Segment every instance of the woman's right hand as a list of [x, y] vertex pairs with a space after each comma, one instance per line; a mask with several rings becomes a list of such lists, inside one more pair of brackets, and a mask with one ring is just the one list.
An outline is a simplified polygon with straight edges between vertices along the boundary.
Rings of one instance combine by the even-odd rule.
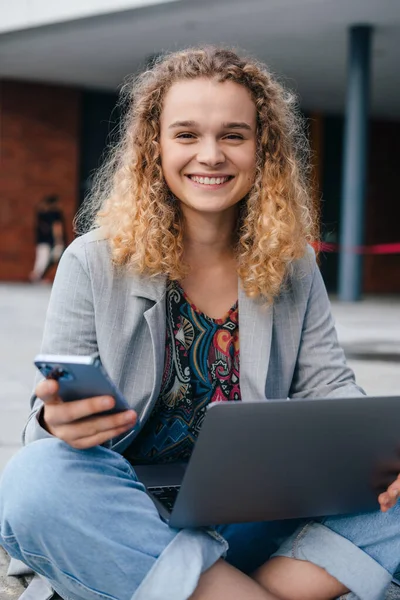
[[97, 415], [100, 413], [113, 407], [115, 402], [111, 396], [101, 396], [68, 402], [63, 402], [58, 394], [59, 384], [54, 380], [48, 379], [40, 382], [35, 389], [36, 396], [44, 402], [44, 406], [41, 421], [42, 426], [51, 434], [77, 449], [87, 449], [103, 443], [131, 429], [137, 421], [137, 415], [135, 411], [129, 410], [109, 415]]

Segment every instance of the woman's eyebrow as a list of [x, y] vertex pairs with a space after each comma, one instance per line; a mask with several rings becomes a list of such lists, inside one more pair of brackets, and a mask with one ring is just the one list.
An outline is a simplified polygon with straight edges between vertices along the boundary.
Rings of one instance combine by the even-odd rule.
[[252, 128], [251, 125], [245, 122], [230, 122], [226, 123], [223, 123], [223, 128], [226, 129], [243, 129], [250, 130], [251, 132]]
[[186, 121], [177, 121], [169, 125], [169, 129], [175, 128], [186, 127], [198, 127], [199, 125], [197, 122], [188, 120]]
[[[241, 129], [252, 130], [252, 126], [245, 122], [229, 122], [221, 124], [223, 129]], [[199, 127], [199, 124], [194, 121], [189, 120], [185, 121], [177, 121], [169, 125], [169, 129], [184, 127]]]

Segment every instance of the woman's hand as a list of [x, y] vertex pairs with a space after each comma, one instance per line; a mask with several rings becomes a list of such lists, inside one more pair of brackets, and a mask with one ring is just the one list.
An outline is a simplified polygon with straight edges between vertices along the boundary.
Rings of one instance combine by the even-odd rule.
[[395, 505], [400, 496], [400, 449], [397, 452], [398, 457], [386, 460], [377, 466], [373, 486], [379, 492], [378, 501], [382, 512], [385, 512]]
[[44, 402], [44, 407], [41, 419], [42, 426], [52, 435], [64, 441], [76, 449], [87, 449], [103, 443], [131, 429], [137, 421], [137, 415], [135, 411], [129, 410], [114, 414], [100, 416], [96, 414], [112, 408], [115, 402], [111, 396], [101, 396], [64, 403], [58, 395], [59, 387], [57, 381], [48, 379], [40, 382], [35, 389], [36, 396]]
[[400, 474], [397, 478], [392, 484], [390, 484], [386, 491], [379, 495], [378, 499], [380, 506], [382, 512], [385, 512], [394, 506], [398, 500], [400, 496]]

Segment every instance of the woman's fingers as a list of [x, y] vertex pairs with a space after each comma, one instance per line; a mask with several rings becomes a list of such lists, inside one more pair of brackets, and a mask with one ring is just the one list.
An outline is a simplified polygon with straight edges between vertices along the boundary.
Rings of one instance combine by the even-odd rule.
[[59, 404], [63, 401], [58, 396], [59, 385], [57, 381], [50, 379], [46, 379], [39, 382], [35, 390], [35, 395], [39, 398], [46, 404]]
[[57, 436], [69, 443], [82, 439], [91, 438], [111, 432], [108, 439], [114, 437], [113, 432], [118, 429], [123, 428], [129, 429], [137, 422], [137, 414], [132, 410], [128, 410], [113, 415], [97, 417], [93, 417], [71, 423], [57, 426]]
[[385, 492], [379, 495], [378, 500], [380, 504], [382, 512], [385, 512], [394, 506], [397, 502], [400, 496], [400, 474], [395, 481], [389, 486]]
[[95, 397], [67, 402], [61, 402], [60, 405], [46, 407], [46, 420], [49, 420], [53, 426], [57, 426], [71, 423], [111, 409], [115, 405], [115, 400], [110, 396], [97, 396]]
[[87, 449], [95, 446], [100, 445], [113, 438], [129, 430], [131, 426], [125, 425], [121, 427], [96, 434], [90, 437], [85, 437], [74, 441], [69, 444], [76, 449]]
[[76, 448], [88, 448], [98, 445], [131, 429], [137, 421], [137, 415], [135, 411], [131, 410], [105, 415], [98, 414], [110, 410], [115, 404], [115, 400], [110, 396], [100, 396], [68, 402], [63, 402], [58, 395], [59, 384], [53, 380], [44, 380], [37, 385], [36, 394], [44, 403], [43, 416], [42, 414], [43, 425], [51, 434]]

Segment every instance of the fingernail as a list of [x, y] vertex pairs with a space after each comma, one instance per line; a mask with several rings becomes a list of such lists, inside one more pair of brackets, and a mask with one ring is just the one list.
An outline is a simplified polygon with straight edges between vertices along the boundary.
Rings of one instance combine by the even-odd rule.
[[135, 414], [133, 412], [129, 411], [128, 411], [124, 417], [126, 422], [133, 422], [135, 417]]
[[106, 408], [110, 408], [113, 406], [114, 402], [110, 397], [103, 397], [101, 400], [102, 406], [104, 406]]
[[52, 393], [54, 390], [54, 384], [53, 380], [50, 380], [50, 379], [46, 381], [46, 387], [45, 391], [48, 393]]

